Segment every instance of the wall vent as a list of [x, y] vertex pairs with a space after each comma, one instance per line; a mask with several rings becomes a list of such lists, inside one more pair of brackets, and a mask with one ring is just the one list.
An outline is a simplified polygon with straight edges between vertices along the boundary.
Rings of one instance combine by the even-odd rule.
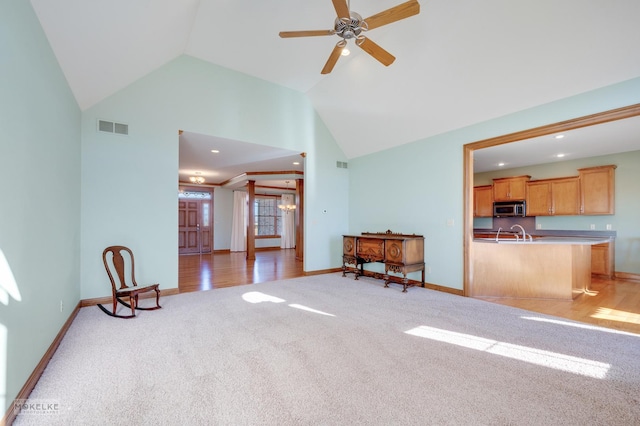
[[347, 162], [337, 161], [336, 163], [336, 167], [339, 168], [347, 169], [348, 165], [348, 163]]
[[98, 131], [102, 132], [119, 134], [122, 135], [128, 135], [128, 124], [119, 123], [103, 120], [98, 120]]

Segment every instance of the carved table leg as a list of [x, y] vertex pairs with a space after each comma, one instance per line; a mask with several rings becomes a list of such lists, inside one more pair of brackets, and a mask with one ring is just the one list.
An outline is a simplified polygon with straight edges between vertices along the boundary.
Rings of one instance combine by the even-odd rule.
[[384, 282], [384, 288], [388, 288], [389, 287], [390, 277], [388, 273], [389, 267], [386, 263], [385, 266], [385, 272], [383, 276]]

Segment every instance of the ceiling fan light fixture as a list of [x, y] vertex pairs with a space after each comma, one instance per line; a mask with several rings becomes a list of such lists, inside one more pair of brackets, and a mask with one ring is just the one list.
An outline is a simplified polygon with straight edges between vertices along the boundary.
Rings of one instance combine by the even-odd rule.
[[353, 39], [358, 46], [382, 64], [388, 66], [395, 61], [395, 57], [364, 35], [367, 31], [416, 15], [420, 12], [420, 6], [417, 0], [409, 0], [364, 19], [357, 13], [350, 10], [350, 2], [346, 0], [331, 0], [338, 17], [334, 21], [334, 29], [328, 30], [283, 31], [278, 34], [283, 38], [319, 36], [337, 35], [340, 39], [332, 51], [327, 61], [322, 69], [320, 74], [327, 74], [331, 72], [341, 56], [346, 56], [345, 48], [347, 40]]
[[344, 47], [341, 52], [342, 57], [343, 56], [347, 56], [350, 55], [350, 50], [346, 47]]

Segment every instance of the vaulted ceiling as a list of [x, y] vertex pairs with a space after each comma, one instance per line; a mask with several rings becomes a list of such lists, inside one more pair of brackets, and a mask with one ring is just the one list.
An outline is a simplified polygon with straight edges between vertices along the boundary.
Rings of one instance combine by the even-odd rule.
[[[360, 49], [350, 44], [351, 56], [340, 58], [332, 73], [323, 76], [320, 72], [339, 37], [335, 36], [282, 39], [277, 34], [284, 30], [331, 30], [336, 14], [331, 0], [91, 0], [30, 0], [81, 108], [86, 109], [180, 55], [189, 55], [305, 93], [348, 158], [364, 155], [640, 76], [640, 24], [640, 2], [636, 0], [420, 0], [420, 14], [367, 32], [367, 37], [397, 57], [388, 68]], [[399, 4], [402, 0], [351, 0], [350, 8], [365, 18]]]

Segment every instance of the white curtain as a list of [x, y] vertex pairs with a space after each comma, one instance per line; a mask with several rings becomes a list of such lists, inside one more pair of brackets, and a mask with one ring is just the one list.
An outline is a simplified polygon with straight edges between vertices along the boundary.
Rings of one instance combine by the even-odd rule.
[[247, 227], [247, 193], [243, 191], [235, 191], [234, 194], [233, 210], [231, 239], [230, 252], [237, 252], [246, 251]]
[[[282, 225], [281, 240], [281, 248], [295, 248], [295, 211], [291, 211], [281, 210]], [[295, 204], [294, 194], [283, 194], [281, 198], [281, 204]]]

